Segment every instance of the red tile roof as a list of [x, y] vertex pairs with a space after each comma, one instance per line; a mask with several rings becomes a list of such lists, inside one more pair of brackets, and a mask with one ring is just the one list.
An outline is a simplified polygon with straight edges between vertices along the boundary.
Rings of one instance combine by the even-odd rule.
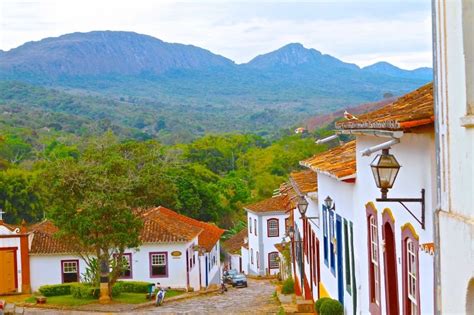
[[[143, 227], [140, 236], [142, 242], [148, 243], [187, 242], [198, 236], [198, 244], [203, 247], [209, 252], [217, 242], [224, 231], [216, 226], [212, 224], [195, 220], [179, 214], [169, 209], [162, 207], [147, 209], [135, 209], [133, 212], [143, 220]], [[54, 235], [58, 232], [58, 228], [50, 221], [47, 220], [31, 226], [29, 230], [33, 235], [30, 252], [34, 254], [43, 254], [74, 253], [74, 248], [65, 241], [58, 238]]]
[[352, 130], [363, 129], [393, 130], [406, 130], [412, 128], [433, 124], [434, 120], [434, 111], [433, 82], [426, 85], [399, 98], [394, 102], [379, 109], [359, 116], [355, 119], [337, 122], [335, 127], [338, 129]]
[[227, 240], [222, 244], [223, 248], [229, 253], [234, 254], [239, 254], [241, 250], [241, 247], [245, 245], [246, 243], [246, 239], [248, 242], [248, 230], [246, 226], [245, 228]]
[[316, 192], [317, 190], [317, 173], [311, 170], [306, 170], [304, 171], [290, 173], [290, 181], [293, 187], [301, 193], [305, 194], [311, 192]]
[[268, 212], [286, 212], [288, 203], [287, 195], [279, 194], [279, 195], [251, 204], [244, 207], [244, 209], [249, 211], [261, 213]]
[[300, 162], [300, 165], [307, 167], [316, 172], [319, 172], [327, 174], [340, 180], [344, 180], [352, 178], [355, 178], [356, 172], [356, 155], [355, 151], [356, 147], [356, 142], [355, 140], [331, 149]]
[[168, 217], [172, 219], [178, 220], [186, 224], [202, 229], [202, 232], [199, 236], [198, 240], [199, 246], [203, 247], [208, 251], [212, 250], [212, 249], [219, 240], [225, 230], [222, 229], [211, 223], [201, 221], [179, 214], [176, 212], [161, 206], [157, 208], [161, 214]]

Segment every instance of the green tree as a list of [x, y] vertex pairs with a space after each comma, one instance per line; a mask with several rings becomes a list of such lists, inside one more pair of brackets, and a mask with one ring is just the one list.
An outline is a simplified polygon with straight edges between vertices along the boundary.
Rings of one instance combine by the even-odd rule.
[[4, 140], [0, 142], [0, 157], [10, 162], [10, 163], [17, 164], [28, 157], [32, 150], [31, 145], [27, 143], [21, 138], [15, 135], [9, 135]]
[[130, 248], [137, 248], [140, 244], [140, 234], [142, 222], [132, 211], [133, 200], [136, 196], [134, 194], [140, 174], [140, 164], [135, 163], [132, 151], [123, 149], [110, 134], [93, 143], [89, 146], [78, 160], [70, 159], [57, 160], [52, 163], [44, 177], [51, 192], [49, 216], [59, 229], [59, 236], [68, 240], [74, 247], [78, 254], [84, 258], [91, 269], [95, 258], [99, 261], [99, 265], [108, 264], [111, 269], [102, 270], [107, 274], [110, 296], [111, 286], [115, 283], [122, 270], [120, 264], [113, 263], [115, 256], [118, 261], [122, 260], [125, 249]]

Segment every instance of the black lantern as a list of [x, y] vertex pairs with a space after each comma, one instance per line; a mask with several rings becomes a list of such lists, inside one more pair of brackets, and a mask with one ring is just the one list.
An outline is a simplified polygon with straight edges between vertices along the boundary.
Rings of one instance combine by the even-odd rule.
[[374, 159], [370, 165], [372, 170], [373, 174], [377, 187], [381, 189], [382, 194], [382, 198], [387, 198], [388, 189], [392, 188], [398, 173], [401, 166], [393, 155], [389, 153], [389, 149], [384, 149], [381, 154], [377, 155]]
[[331, 199], [328, 195], [324, 200], [324, 203], [326, 207], [328, 210], [332, 210], [334, 205], [332, 198]]
[[303, 218], [304, 218], [307, 210], [308, 204], [307, 200], [303, 197], [299, 197], [299, 198], [297, 206], [300, 213]]

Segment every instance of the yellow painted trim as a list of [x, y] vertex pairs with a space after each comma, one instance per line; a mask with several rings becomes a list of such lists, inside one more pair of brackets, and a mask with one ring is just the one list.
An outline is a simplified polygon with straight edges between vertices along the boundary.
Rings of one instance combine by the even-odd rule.
[[415, 239], [419, 241], [419, 237], [417, 233], [416, 232], [415, 228], [410, 224], [412, 223], [406, 223], [401, 227], [402, 233], [405, 229], [409, 229], [415, 238]]
[[331, 297], [327, 290], [322, 282], [320, 282], [319, 285], [320, 294], [319, 298], [327, 297], [331, 298]]
[[366, 208], [369, 207], [373, 209], [377, 214], [378, 212], [377, 208], [376, 208], [374, 203], [371, 201], [369, 202], [367, 202], [365, 206]]
[[389, 213], [388, 214], [390, 217], [393, 223], [394, 221], [395, 223], [395, 219], [392, 212], [390, 208], [385, 208], [382, 213], [382, 217], [385, 213]]

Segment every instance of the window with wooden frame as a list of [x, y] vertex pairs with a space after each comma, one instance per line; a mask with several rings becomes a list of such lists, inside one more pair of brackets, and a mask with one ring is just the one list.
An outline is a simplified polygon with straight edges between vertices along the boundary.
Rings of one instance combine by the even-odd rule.
[[251, 263], [253, 266], [254, 262], [254, 256], [253, 249], [251, 249]]
[[419, 249], [418, 237], [415, 233], [413, 228], [409, 223], [402, 228], [402, 253], [403, 291], [404, 314], [411, 315], [416, 315], [420, 314], [420, 306], [419, 269], [418, 247]]
[[79, 260], [62, 260], [61, 262], [62, 282], [65, 283], [75, 282], [79, 282]]
[[270, 252], [268, 255], [268, 263], [269, 269], [279, 269], [278, 254], [278, 252]]
[[260, 266], [259, 253], [260, 252], [256, 251], [256, 262], [257, 268], [258, 270]]
[[150, 277], [167, 277], [168, 275], [168, 265], [167, 252], [155, 252], [149, 254], [150, 272]]
[[[132, 279], [132, 254], [130, 253], [124, 253], [122, 256], [122, 265], [123, 269], [119, 278], [122, 279]], [[115, 260], [117, 260], [119, 255], [115, 254], [114, 257]]]
[[328, 261], [328, 233], [327, 214], [327, 210], [325, 206], [323, 204], [323, 246], [324, 258], [324, 262], [326, 266], [329, 266]]
[[256, 237], [257, 235], [257, 221], [258, 220], [254, 219], [254, 233]]
[[376, 214], [370, 214], [368, 217], [368, 238], [369, 260], [369, 295], [370, 303], [375, 304], [378, 308], [380, 305], [380, 280], [379, 257], [379, 247], [378, 234], [377, 219]]
[[335, 241], [334, 221], [334, 211], [329, 211], [329, 240], [330, 244], [329, 248], [330, 260], [330, 268], [333, 275], [335, 276], [335, 249], [336, 251], [334, 239]]
[[349, 242], [349, 235], [348, 222], [345, 218], [344, 221], [344, 241], [345, 257], [344, 255], [345, 261], [344, 263], [345, 267], [345, 281], [346, 291], [351, 295], [352, 287], [351, 265], [350, 260], [351, 250]]
[[249, 234], [252, 234], [252, 218], [249, 218]]
[[267, 220], [267, 236], [270, 237], [279, 237], [279, 220], [276, 218], [272, 218]]

